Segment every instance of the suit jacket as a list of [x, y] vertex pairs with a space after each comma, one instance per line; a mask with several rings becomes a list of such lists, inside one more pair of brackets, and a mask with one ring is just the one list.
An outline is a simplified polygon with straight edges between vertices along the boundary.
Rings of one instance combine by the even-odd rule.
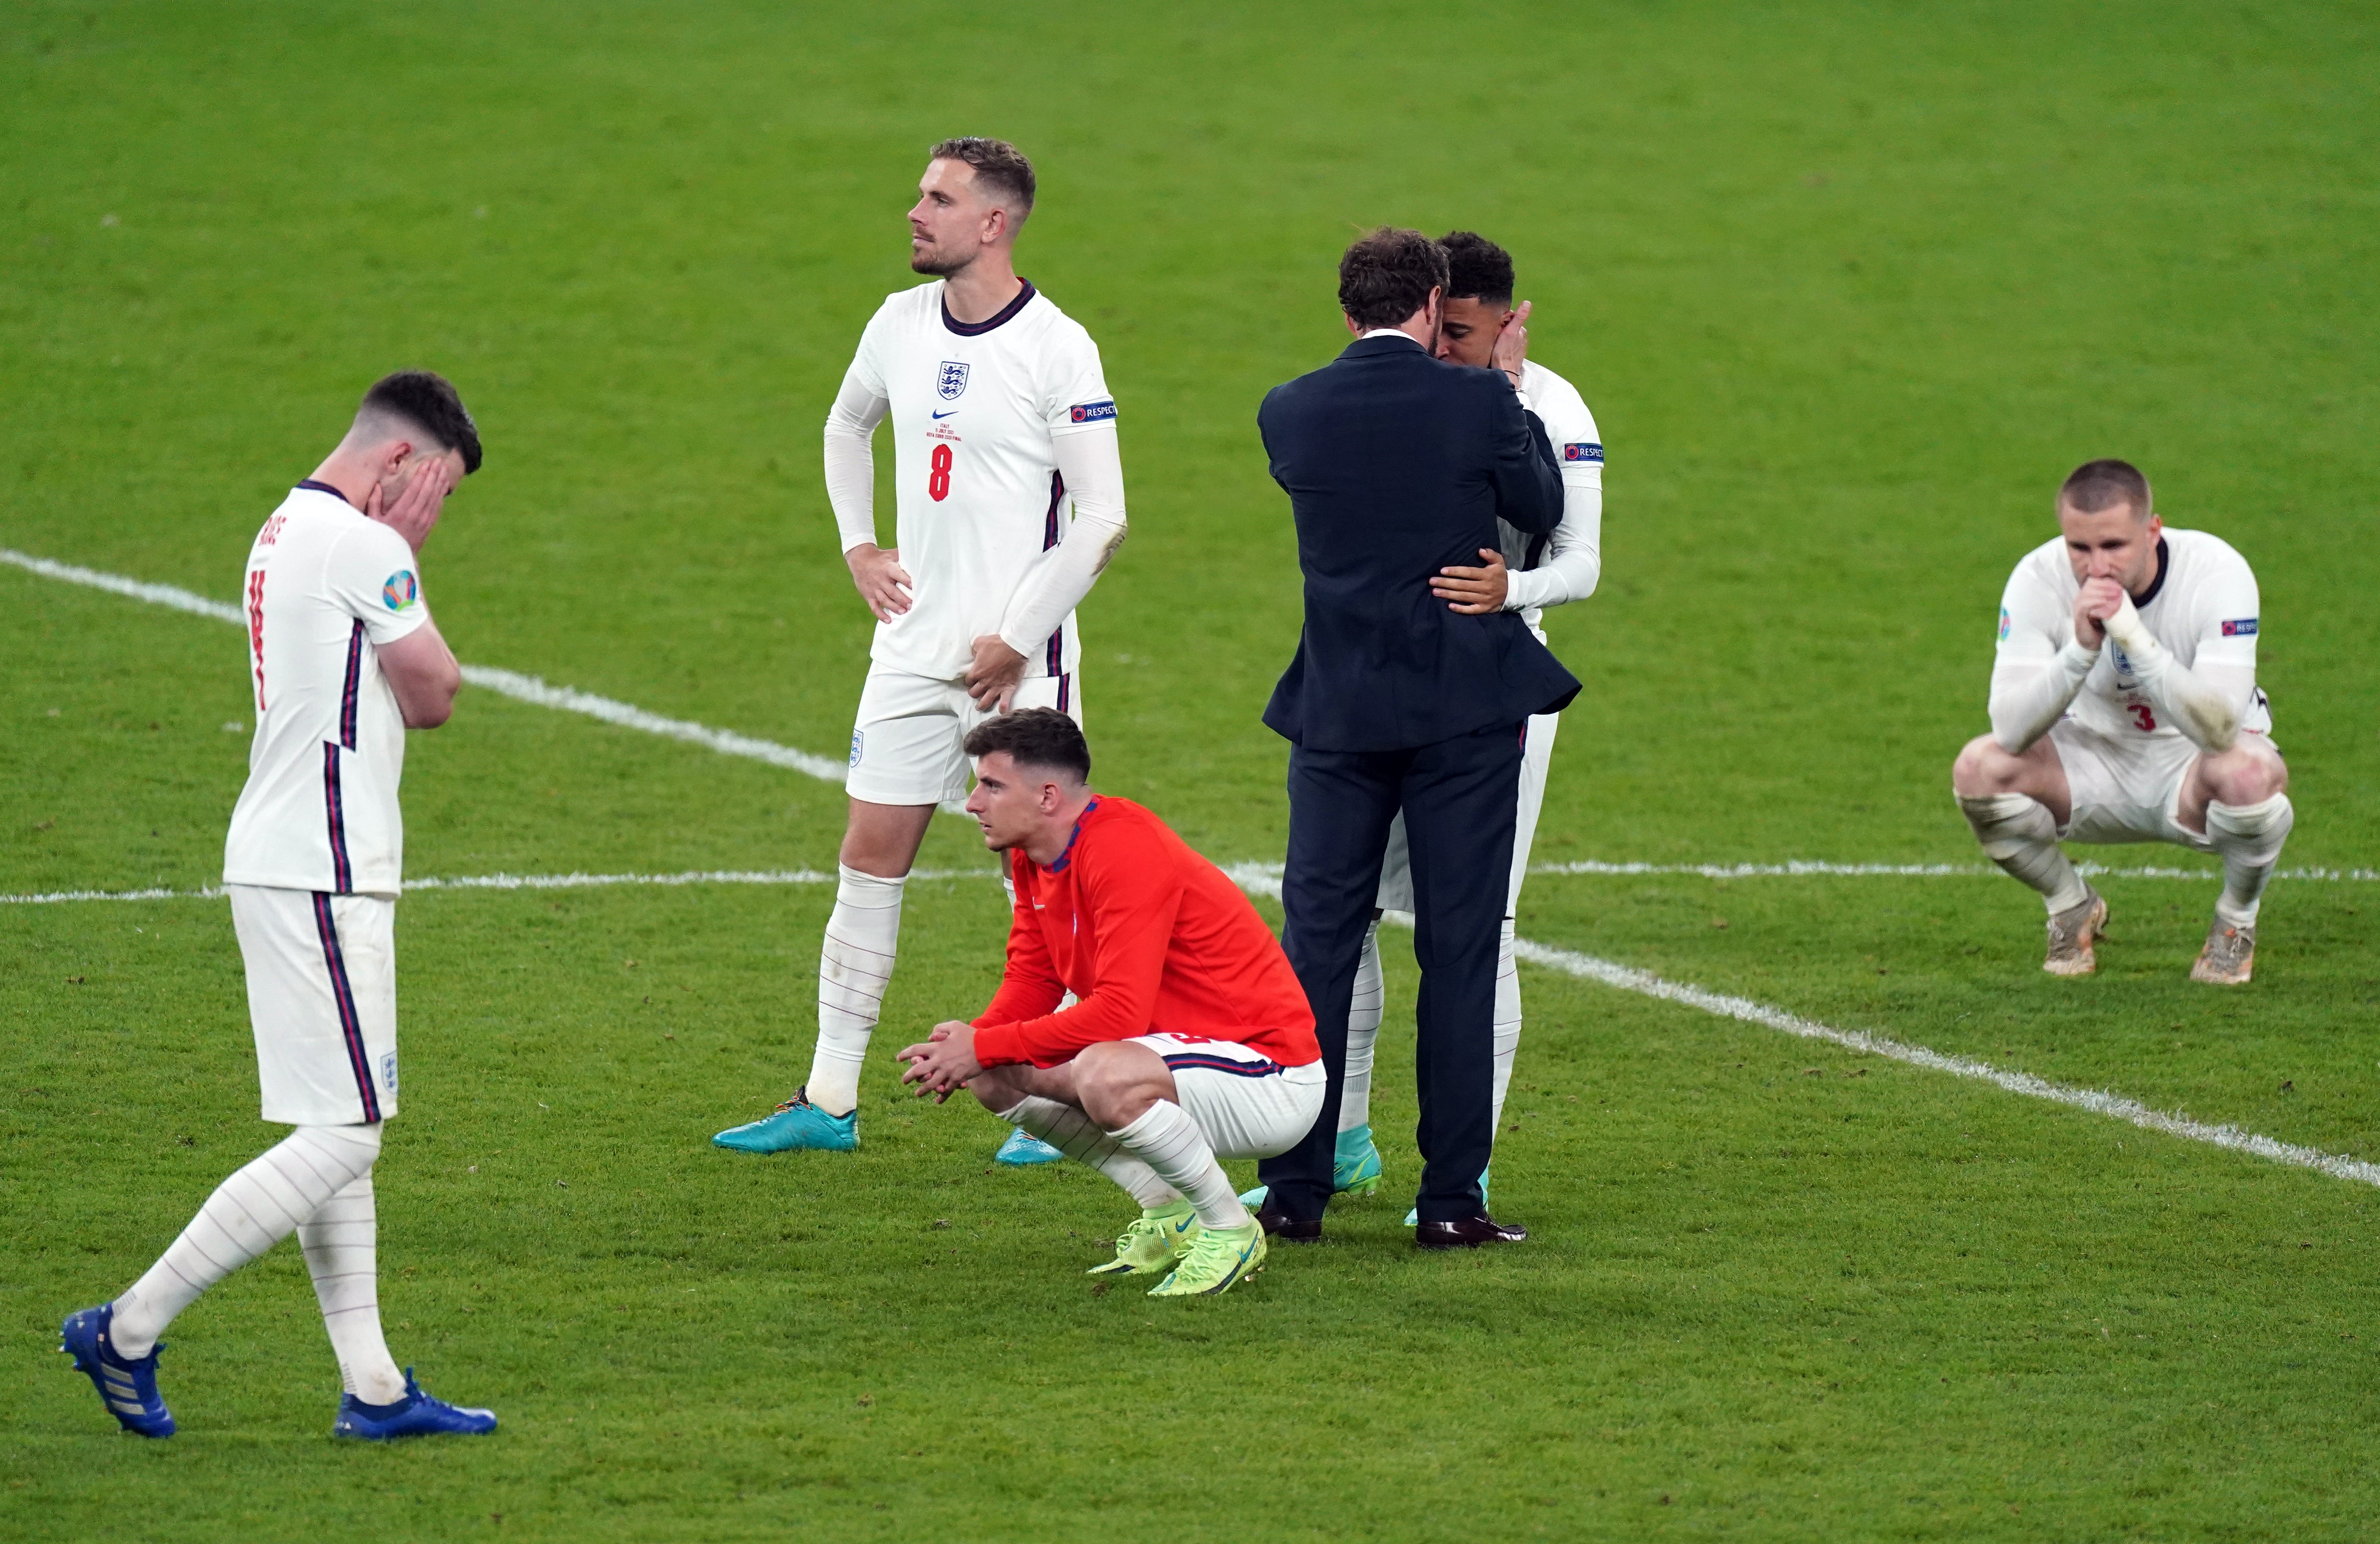
[[1546, 432], [1500, 372], [1441, 362], [1405, 336], [1357, 339], [1331, 364], [1271, 390], [1257, 415], [1273, 477], [1291, 496], [1304, 582], [1305, 618], [1297, 651], [1267, 706], [1264, 722], [1295, 745], [1330, 752], [1413, 748], [1561, 709], [1580, 686], [1512, 611], [1478, 616], [1456, 614], [1427, 588], [1440, 566], [1479, 565], [1479, 549], [1500, 547], [1499, 517], [1525, 533], [1549, 532], [1560, 520], [1564, 491]]

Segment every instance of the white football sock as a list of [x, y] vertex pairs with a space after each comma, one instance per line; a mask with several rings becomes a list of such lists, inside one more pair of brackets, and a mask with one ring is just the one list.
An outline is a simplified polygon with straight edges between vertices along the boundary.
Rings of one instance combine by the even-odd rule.
[[1158, 1176], [1189, 1200], [1200, 1222], [1209, 1228], [1233, 1229], [1247, 1226], [1251, 1221], [1203, 1132], [1179, 1105], [1160, 1099], [1141, 1117], [1113, 1134], [1126, 1150], [1145, 1162]]
[[2206, 814], [2207, 838], [2224, 861], [2224, 887], [2215, 907], [2216, 917], [2229, 927], [2251, 927], [2255, 923], [2263, 894], [2293, 822], [2293, 807], [2285, 794], [2277, 794], [2259, 803], [2240, 807], [2210, 801]]
[[147, 1355], [168, 1323], [210, 1286], [273, 1247], [358, 1177], [368, 1173], [379, 1152], [382, 1126], [375, 1125], [300, 1127], [223, 1182], [156, 1263], [115, 1302], [110, 1337], [118, 1354], [132, 1359]]
[[1370, 1096], [1377, 1040], [1384, 1012], [1384, 980], [1378, 942], [1378, 919], [1375, 919], [1366, 928], [1356, 970], [1349, 1018], [1345, 1072], [1336, 1130], [1342, 1133], [1368, 1125]]
[[841, 1116], [856, 1108], [861, 1066], [894, 965], [905, 876], [888, 880], [839, 865], [840, 883], [822, 942], [819, 981], [819, 1031], [806, 1089], [810, 1101], [827, 1113]]
[[376, 1211], [371, 1173], [368, 1171], [343, 1187], [296, 1229], [340, 1369], [345, 1392], [370, 1404], [392, 1404], [405, 1397], [406, 1382], [385, 1346], [378, 1309], [376, 1285]]
[[1103, 1130], [1078, 1108], [1037, 1096], [1026, 1096], [1014, 1108], [999, 1112], [1000, 1117], [1058, 1149], [1070, 1158], [1092, 1166], [1130, 1193], [1147, 1210], [1160, 1210], [1178, 1203], [1183, 1196], [1139, 1159], [1127, 1152], [1116, 1137]]
[[2045, 805], [2022, 794], [2006, 793], [1976, 797], [1961, 796], [1958, 800], [1986, 856], [2006, 871], [2044, 894], [2047, 909], [2053, 915], [2082, 903], [2088, 892], [2085, 884], [2058, 845], [2056, 821]]
[[1499, 1132], [1513, 1068], [1522, 1025], [1522, 1004], [1514, 946], [1516, 927], [1514, 919], [1507, 917], [1501, 924], [1493, 1012], [1493, 1065], [1491, 1132]]

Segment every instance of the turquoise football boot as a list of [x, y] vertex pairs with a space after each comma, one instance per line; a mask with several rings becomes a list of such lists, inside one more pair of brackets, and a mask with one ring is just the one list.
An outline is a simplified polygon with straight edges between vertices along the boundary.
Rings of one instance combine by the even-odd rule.
[[[1489, 1183], [1489, 1169], [1483, 1169], [1480, 1178], [1480, 1186], [1482, 1194], [1482, 1210], [1486, 1211]], [[1403, 1223], [1408, 1227], [1417, 1227], [1417, 1208], [1409, 1212]]]
[[808, 1100], [806, 1087], [765, 1118], [720, 1132], [712, 1139], [715, 1145], [741, 1152], [770, 1153], [799, 1149], [850, 1151], [857, 1147], [856, 1110], [839, 1116], [828, 1114]]
[[1368, 1124], [1339, 1133], [1335, 1141], [1333, 1184], [1334, 1194], [1366, 1198], [1376, 1193], [1381, 1182], [1384, 1168]]
[[[1368, 1124], [1338, 1134], [1334, 1147], [1333, 1194], [1366, 1198], [1377, 1192], [1383, 1175], [1383, 1166]], [[1240, 1195], [1239, 1199], [1251, 1210], [1262, 1207], [1269, 1193], [1269, 1186], [1260, 1185]]]
[[995, 1162], [1014, 1166], [1033, 1166], [1062, 1161], [1065, 1155], [1058, 1149], [1019, 1127], [1014, 1129], [994, 1154]]

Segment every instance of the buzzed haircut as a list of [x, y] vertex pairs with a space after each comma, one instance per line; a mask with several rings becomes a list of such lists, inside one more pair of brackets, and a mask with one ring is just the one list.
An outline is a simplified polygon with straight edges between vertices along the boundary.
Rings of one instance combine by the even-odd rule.
[[1446, 256], [1448, 270], [1446, 293], [1449, 298], [1472, 298], [1500, 309], [1509, 308], [1516, 286], [1512, 256], [1499, 245], [1474, 232], [1456, 230], [1439, 238], [1439, 245]]
[[1339, 299], [1344, 313], [1361, 328], [1395, 327], [1424, 308], [1431, 288], [1445, 290], [1448, 281], [1447, 256], [1438, 244], [1415, 230], [1381, 226], [1347, 248], [1340, 265]]
[[1033, 209], [1037, 187], [1035, 172], [1029, 160], [1008, 140], [983, 137], [966, 136], [945, 139], [931, 149], [929, 160], [956, 160], [974, 169], [976, 182], [995, 198], [1016, 208], [1019, 223]]
[[2119, 505], [2129, 505], [2136, 520], [2145, 521], [2153, 511], [2151, 486], [2143, 474], [2131, 464], [2119, 459], [2098, 459], [2082, 464], [2070, 474], [2059, 490], [2058, 504], [2084, 514], [2096, 514]]
[[358, 407], [358, 419], [371, 415], [399, 419], [434, 442], [443, 450], [461, 453], [467, 476], [477, 471], [482, 463], [482, 449], [476, 424], [453, 384], [435, 371], [406, 371], [389, 374], [370, 387]]
[[1018, 711], [987, 720], [965, 736], [963, 750], [973, 759], [998, 752], [1008, 754], [1018, 766], [1067, 773], [1075, 783], [1087, 782], [1092, 763], [1084, 735], [1071, 717], [1053, 709], [1037, 708]]

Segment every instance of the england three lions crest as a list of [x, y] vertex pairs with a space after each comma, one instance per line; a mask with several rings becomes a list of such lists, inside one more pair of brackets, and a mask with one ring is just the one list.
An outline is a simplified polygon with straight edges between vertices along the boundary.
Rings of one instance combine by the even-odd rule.
[[944, 361], [940, 366], [938, 380], [938, 392], [942, 400], [954, 400], [962, 395], [966, 386], [970, 367], [966, 362]]

